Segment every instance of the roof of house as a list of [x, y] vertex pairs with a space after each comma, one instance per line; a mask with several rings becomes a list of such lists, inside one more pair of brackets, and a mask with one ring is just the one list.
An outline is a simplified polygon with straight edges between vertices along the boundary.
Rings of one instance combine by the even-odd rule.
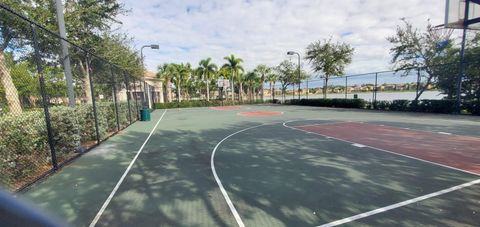
[[156, 74], [153, 72], [147, 70], [147, 71], [144, 72], [144, 75], [145, 79], [148, 79], [146, 80], [151, 79], [149, 80], [153, 79], [157, 79]]

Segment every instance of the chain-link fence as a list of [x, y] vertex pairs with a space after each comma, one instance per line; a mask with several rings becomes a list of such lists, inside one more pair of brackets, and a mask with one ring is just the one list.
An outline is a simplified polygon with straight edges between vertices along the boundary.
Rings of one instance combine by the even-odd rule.
[[[458, 85], [459, 71], [459, 63], [453, 63], [395, 71], [386, 71], [336, 77], [331, 77], [326, 82], [324, 78], [319, 77], [294, 84], [277, 82], [264, 85], [267, 91], [267, 100], [276, 99], [282, 101], [301, 99], [316, 99], [320, 98], [343, 99], [362, 99], [368, 102], [366, 108], [379, 109], [393, 109], [388, 107], [394, 102], [412, 105], [413, 111], [422, 111], [417, 109], [418, 103], [423, 102], [426, 108], [441, 108], [445, 110], [436, 112], [452, 113], [460, 110], [465, 113], [480, 114], [480, 66], [477, 58], [473, 58], [465, 63], [465, 73], [462, 77], [462, 83]], [[460, 85], [460, 105], [456, 100]], [[399, 108], [405, 110], [409, 108]], [[435, 104], [437, 107], [430, 106]]]
[[[0, 184], [12, 191], [20, 190], [33, 182], [54, 171], [69, 161], [80, 155], [138, 119], [138, 113], [155, 94], [148, 95], [146, 88], [152, 90], [140, 78], [130, 75], [124, 70], [87, 50], [68, 41], [60, 39], [58, 35], [0, 4], [0, 44], [3, 48], [0, 53]], [[67, 77], [62, 62], [68, 58], [62, 56], [61, 40], [67, 44], [69, 53], [68, 59], [71, 64], [72, 83], [67, 83]]]

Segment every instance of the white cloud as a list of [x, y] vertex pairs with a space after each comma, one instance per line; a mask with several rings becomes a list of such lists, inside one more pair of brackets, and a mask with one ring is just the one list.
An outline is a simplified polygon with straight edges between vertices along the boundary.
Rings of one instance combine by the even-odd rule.
[[139, 48], [146, 44], [156, 43], [160, 45], [161, 50], [145, 50], [146, 64], [150, 70], [155, 71], [157, 65], [166, 62], [190, 62], [195, 66], [201, 58], [211, 57], [219, 66], [224, 63], [223, 57], [232, 54], [244, 59], [246, 68], [251, 69], [261, 63], [273, 66], [287, 58], [286, 51], [293, 50], [303, 53], [307, 45], [314, 41], [331, 37], [333, 40], [347, 42], [356, 49], [353, 62], [347, 69], [348, 74], [388, 69], [390, 57], [388, 52], [389, 44], [385, 38], [394, 33], [396, 25], [400, 23], [400, 18], [407, 18], [420, 28], [424, 28], [429, 18], [433, 24], [441, 24], [444, 16], [444, 2], [436, 0], [404, 0], [400, 1], [386, 0], [281, 0], [276, 1], [260, 0], [213, 0], [207, 1], [181, 0], [160, 1], [138, 0], [121, 0], [131, 12], [127, 15], [119, 18], [123, 23], [122, 30], [135, 37], [135, 47]]

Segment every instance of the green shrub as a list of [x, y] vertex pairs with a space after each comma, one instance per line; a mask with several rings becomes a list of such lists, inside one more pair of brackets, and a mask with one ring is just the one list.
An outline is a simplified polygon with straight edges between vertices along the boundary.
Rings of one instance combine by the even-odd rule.
[[267, 103], [267, 101], [263, 101], [259, 100], [255, 101], [246, 101], [241, 103], [237, 101], [233, 103], [231, 100], [224, 100], [223, 102], [220, 100], [212, 100], [208, 101], [204, 100], [185, 100], [178, 103], [177, 102], [159, 103], [155, 103], [155, 109], [162, 109], [177, 108], [181, 108], [202, 107], [219, 106], [228, 105], [249, 104], [256, 104]]
[[8, 114], [0, 117], [0, 176], [5, 183], [11, 183], [29, 176], [35, 172], [41, 166], [49, 163], [50, 158], [49, 154], [46, 129], [43, 112], [37, 111], [25, 112], [20, 115], [12, 115]]
[[390, 102], [389, 105], [388, 109], [394, 111], [407, 111], [411, 102], [410, 100], [394, 100]]
[[391, 102], [389, 101], [377, 101], [372, 105], [374, 109], [379, 110], [389, 110], [389, 108], [391, 104]]
[[286, 104], [297, 105], [315, 106], [326, 107], [330, 107], [351, 108], [363, 108], [366, 106], [366, 102], [362, 99], [303, 99], [299, 100], [289, 100]]
[[50, 108], [50, 117], [55, 147], [58, 156], [66, 155], [74, 152], [76, 148], [80, 146], [80, 134], [81, 132], [76, 109], [69, 107], [58, 106]]
[[462, 109], [466, 111], [471, 114], [476, 115], [480, 115], [480, 100], [474, 101], [476, 100], [472, 100], [470, 101], [464, 101], [462, 104]]
[[455, 101], [453, 100], [428, 100], [424, 99], [426, 100], [412, 101], [411, 100], [409, 107], [406, 111], [422, 112], [433, 113], [451, 113], [455, 112]]
[[394, 100], [392, 101], [378, 101], [372, 104], [373, 109], [380, 110], [404, 111], [420, 112], [437, 113], [453, 113], [455, 109], [455, 102], [452, 100], [421, 100], [417, 101], [403, 100]]
[[[34, 111], [26, 111], [19, 115], [4, 114], [0, 116], [0, 182], [10, 184], [22, 181], [36, 174], [40, 169], [44, 170], [45, 166], [51, 167], [51, 156], [49, 147], [44, 113], [42, 108]], [[75, 107], [54, 106], [49, 109], [54, 143], [57, 157], [61, 160], [74, 153], [81, 143], [96, 140], [95, 123], [92, 104], [82, 104]], [[99, 127], [99, 133], [102, 139], [106, 137], [108, 131], [116, 131], [117, 128], [114, 104], [110, 102], [101, 102], [97, 104], [97, 112]], [[119, 119], [120, 123], [123, 127], [129, 124], [128, 106], [127, 103], [119, 103]], [[135, 105], [131, 103], [130, 107], [135, 113]]]
[[[96, 102], [97, 108], [97, 114], [99, 121], [99, 128], [103, 128], [107, 132], [112, 132], [116, 131], [117, 127], [116, 120], [115, 116], [116, 116], [114, 107], [113, 102], [98, 102], [97, 104]], [[102, 139], [106, 137], [106, 134], [101, 136]]]

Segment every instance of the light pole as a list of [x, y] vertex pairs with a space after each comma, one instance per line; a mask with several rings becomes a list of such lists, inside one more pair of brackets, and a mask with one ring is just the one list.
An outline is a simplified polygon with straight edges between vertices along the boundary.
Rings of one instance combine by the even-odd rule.
[[61, 55], [62, 63], [64, 67], [64, 72], [66, 80], [68, 98], [70, 107], [75, 107], [75, 102], [73, 82], [73, 78], [71, 68], [70, 57], [68, 49], [68, 43], [64, 40], [66, 40], [66, 34], [64, 17], [63, 12], [63, 6], [61, 0], [55, 0], [57, 19], [59, 29], [59, 33], [62, 39], [60, 39], [61, 49], [62, 53]]
[[[141, 73], [143, 73], [142, 77], [145, 77], [144, 59], [143, 53], [143, 49], [146, 47], [148, 47], [152, 49], [159, 49], [159, 45], [157, 44], [152, 44], [150, 45], [146, 45], [142, 46], [140, 50], [141, 54], [141, 61], [143, 72]], [[144, 99], [144, 107], [147, 100], [147, 94], [145, 93], [149, 93], [148, 92], [147, 84], [144, 78], [144, 95], [143, 93]], [[148, 99], [148, 103], [149, 109], [151, 106], [150, 99]]]
[[150, 47], [152, 49], [159, 49], [159, 45], [157, 44], [153, 44], [149, 45], [146, 45], [142, 46], [140, 50], [141, 54], [141, 58], [142, 66], [143, 67], [144, 62], [143, 49], [146, 47]]
[[289, 51], [288, 50], [287, 55], [292, 55], [296, 54], [298, 57], [298, 98], [300, 101], [300, 93], [301, 77], [300, 60], [300, 54], [297, 52], [293, 51]]

